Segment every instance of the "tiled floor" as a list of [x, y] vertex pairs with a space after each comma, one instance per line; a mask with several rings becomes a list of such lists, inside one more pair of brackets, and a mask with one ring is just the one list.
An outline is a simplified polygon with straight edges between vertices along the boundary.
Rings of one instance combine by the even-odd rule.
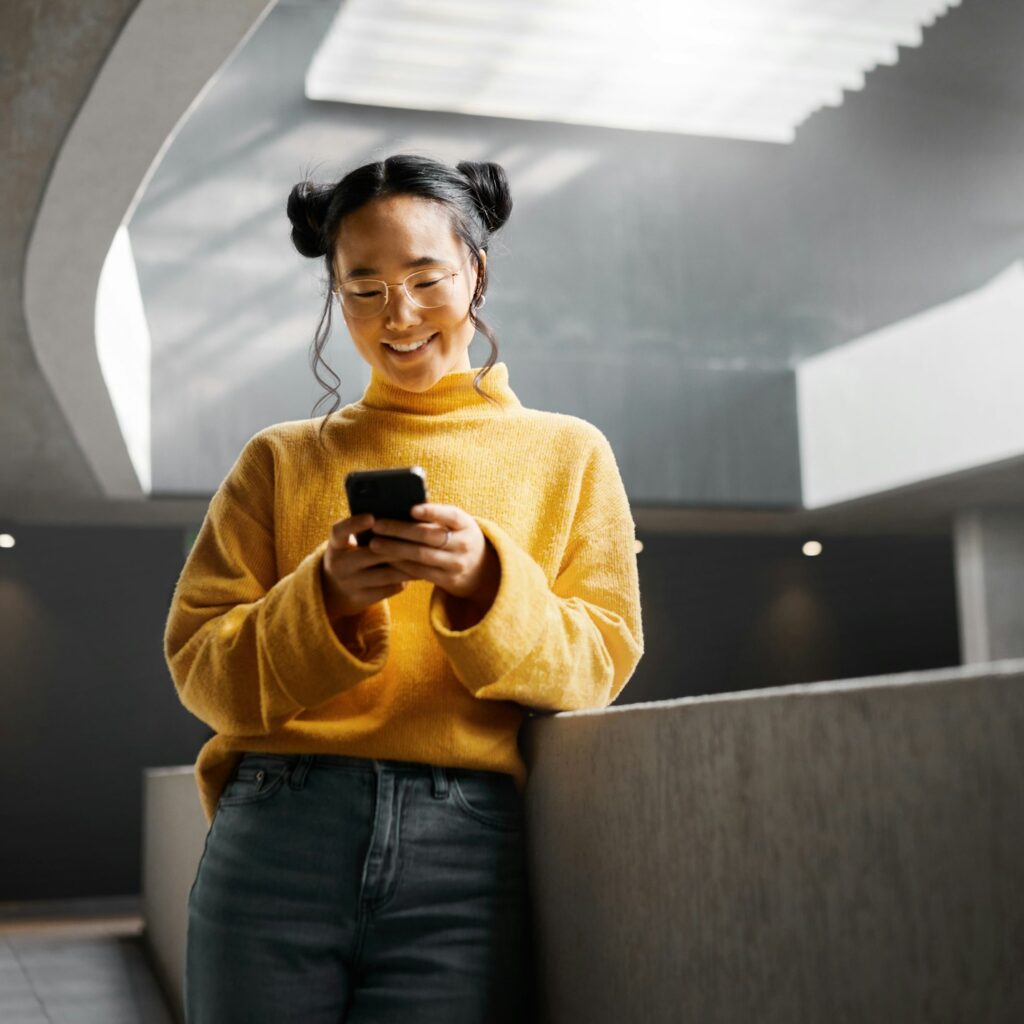
[[0, 1024], [175, 1024], [142, 949], [141, 935], [143, 924], [139, 917], [75, 920], [18, 921], [0, 920]]

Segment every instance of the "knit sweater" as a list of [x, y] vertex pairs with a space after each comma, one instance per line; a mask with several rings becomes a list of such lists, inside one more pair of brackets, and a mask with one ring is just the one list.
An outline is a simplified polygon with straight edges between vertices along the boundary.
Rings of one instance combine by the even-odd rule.
[[[401, 388], [375, 369], [361, 399], [329, 415], [320, 447], [317, 418], [276, 423], [253, 434], [216, 491], [175, 586], [164, 635], [165, 658], [182, 705], [216, 732], [199, 751], [195, 770], [201, 805], [210, 824], [222, 791], [245, 751], [340, 754], [497, 771], [512, 775], [521, 793], [528, 778], [517, 735], [529, 708], [550, 712], [606, 707], [619, 695], [644, 653], [633, 519], [611, 446], [598, 427], [578, 417], [524, 407], [510, 387], [506, 363], [496, 362], [479, 384], [498, 404], [479, 396], [472, 386], [478, 369], [449, 372], [422, 394]], [[411, 580], [402, 592], [365, 608], [342, 642], [327, 614], [320, 566], [332, 523], [350, 515], [343, 481], [349, 470], [423, 466], [428, 502], [457, 505], [475, 519], [501, 564], [497, 592], [480, 619], [465, 629], [454, 629], [446, 592], [428, 580]]]

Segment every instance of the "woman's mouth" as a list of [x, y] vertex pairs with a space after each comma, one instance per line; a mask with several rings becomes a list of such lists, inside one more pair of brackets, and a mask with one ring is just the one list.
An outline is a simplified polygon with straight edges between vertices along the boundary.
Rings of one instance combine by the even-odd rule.
[[416, 357], [417, 354], [425, 350], [438, 337], [438, 333], [436, 332], [425, 341], [417, 344], [411, 348], [404, 346], [400, 349], [393, 347], [392, 344], [385, 342], [384, 346], [395, 359], [402, 360], [409, 360]]

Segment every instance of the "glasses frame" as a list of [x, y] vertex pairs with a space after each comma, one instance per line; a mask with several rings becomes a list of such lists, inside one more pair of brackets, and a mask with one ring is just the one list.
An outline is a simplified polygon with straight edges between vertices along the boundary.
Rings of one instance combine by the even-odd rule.
[[[364, 278], [355, 278], [345, 282], [339, 282], [332, 289], [342, 309], [347, 315], [356, 319], [367, 319], [378, 316], [385, 312], [390, 304], [390, 290], [401, 288], [409, 299], [417, 308], [430, 309], [442, 308], [447, 303], [442, 303], [436, 306], [424, 306], [417, 301], [407, 287], [407, 283], [410, 278], [431, 269], [426, 267], [417, 269], [405, 277], [400, 283], [392, 284], [380, 279]], [[385, 303], [379, 312], [368, 314], [354, 314], [344, 306], [341, 291], [343, 284], [353, 284], [363, 282], [378, 284], [383, 284], [385, 291]], [[470, 252], [464, 259], [457, 270], [448, 272], [445, 276], [449, 276], [453, 279], [459, 275], [472, 255]]]

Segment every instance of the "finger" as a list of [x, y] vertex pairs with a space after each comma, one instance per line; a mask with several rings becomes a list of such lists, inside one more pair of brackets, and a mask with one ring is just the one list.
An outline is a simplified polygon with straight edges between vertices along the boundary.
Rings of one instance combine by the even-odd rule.
[[370, 598], [375, 602], [402, 592], [407, 584], [407, 580], [402, 582], [392, 583], [381, 586], [366, 588], [363, 592], [364, 596]]
[[379, 518], [374, 521], [372, 528], [373, 533], [377, 535], [410, 539], [416, 536], [422, 525], [418, 523], [412, 523], [400, 520]]
[[[371, 541], [370, 550], [376, 557], [386, 559], [391, 564], [398, 564], [404, 561], [412, 565], [429, 565], [450, 569], [458, 559], [458, 553], [451, 548], [442, 549], [441, 544], [435, 541], [426, 541], [422, 543], [409, 543], [392, 539]], [[444, 537], [445, 532], [443, 528], [438, 528], [437, 532], [431, 535]]]
[[376, 586], [389, 585], [395, 582], [408, 582], [410, 578], [407, 572], [400, 568], [389, 564], [382, 565], [368, 568], [361, 573], [360, 584], [369, 587]]
[[406, 572], [411, 580], [425, 580], [436, 583], [442, 582], [448, 574], [448, 570], [444, 567], [417, 561], [400, 560], [392, 564]]
[[454, 531], [467, 526], [469, 517], [467, 513], [457, 506], [431, 503], [413, 506], [411, 513], [416, 519], [426, 522], [432, 522], [448, 528]]
[[[377, 519], [372, 528], [374, 539], [369, 543], [372, 550], [393, 551], [388, 547], [375, 547], [375, 540], [378, 536], [385, 545], [404, 540], [416, 545], [441, 548], [444, 544], [450, 528], [431, 522], [423, 522], [411, 523], [393, 520]], [[394, 552], [412, 555], [412, 548]], [[456, 531], [452, 530], [452, 536]]]
[[351, 545], [350, 538], [354, 538], [356, 534], [370, 528], [375, 520], [372, 514], [361, 514], [332, 523], [329, 539], [333, 547], [344, 548]]

